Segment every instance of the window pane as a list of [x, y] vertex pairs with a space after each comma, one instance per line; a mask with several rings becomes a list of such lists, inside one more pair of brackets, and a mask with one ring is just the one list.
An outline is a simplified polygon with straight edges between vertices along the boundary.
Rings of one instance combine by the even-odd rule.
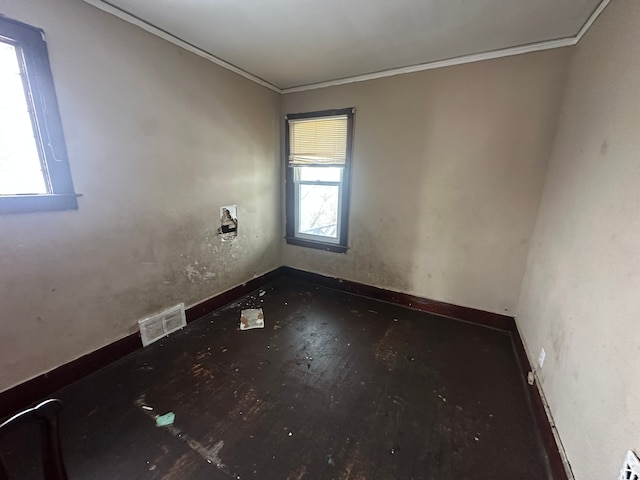
[[23, 85], [15, 46], [0, 41], [0, 194], [48, 193], [45, 183]]
[[339, 182], [341, 181], [341, 176], [343, 168], [339, 167], [296, 167], [296, 171], [298, 172], [298, 181], [316, 181]]
[[290, 165], [308, 164], [327, 165], [343, 165], [346, 161], [348, 118], [346, 114], [337, 116], [325, 116], [318, 118], [292, 119], [288, 122], [290, 137]]
[[339, 186], [313, 185], [308, 185], [300, 184], [299, 227], [297, 232], [306, 234], [337, 238], [339, 193]]

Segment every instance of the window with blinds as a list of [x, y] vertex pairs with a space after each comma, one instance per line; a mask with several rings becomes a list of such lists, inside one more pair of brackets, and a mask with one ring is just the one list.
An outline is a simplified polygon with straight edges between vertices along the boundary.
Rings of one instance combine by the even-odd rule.
[[346, 163], [348, 119], [346, 115], [317, 118], [292, 120], [289, 121], [290, 144], [289, 166], [313, 165], [318, 166], [342, 166]]
[[324, 249], [336, 252], [345, 252], [347, 248], [348, 206], [349, 200], [348, 191], [351, 168], [351, 151], [353, 123], [353, 108], [329, 111], [287, 115], [286, 120], [286, 176], [287, 242], [292, 244]]

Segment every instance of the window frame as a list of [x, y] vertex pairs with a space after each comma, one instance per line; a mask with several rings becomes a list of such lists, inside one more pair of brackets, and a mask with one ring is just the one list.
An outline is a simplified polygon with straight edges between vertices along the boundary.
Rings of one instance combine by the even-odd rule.
[[297, 175], [296, 168], [329, 168], [327, 167], [287, 167], [293, 169], [295, 199], [294, 197], [295, 206], [300, 204], [301, 187], [304, 185], [318, 186], [333, 186], [338, 187], [338, 197], [337, 215], [338, 219], [336, 227], [336, 239], [330, 237], [299, 232], [298, 230], [301, 220], [301, 213], [299, 208], [295, 213], [294, 224], [294, 237], [298, 239], [309, 240], [314, 242], [318, 242], [317, 238], [323, 238], [323, 242], [335, 245], [340, 245], [342, 226], [340, 220], [341, 218], [343, 195], [342, 196], [344, 172], [344, 167], [339, 167], [341, 171], [340, 175], [341, 179], [339, 181], [303, 180], [296, 178]]
[[31, 120], [44, 178], [48, 193], [44, 194], [30, 194], [0, 195], [0, 214], [74, 209], [78, 209], [77, 196], [74, 190], [63, 132], [49, 59], [47, 44], [42, 29], [5, 17], [0, 17], [0, 41], [13, 45], [18, 53], [18, 59], [23, 77], [26, 99], [29, 107]]
[[[345, 108], [292, 114], [285, 115], [285, 192], [286, 240], [287, 244], [325, 250], [337, 253], [345, 253], [348, 249], [348, 232], [351, 176], [352, 168], [352, 160], [354, 108]], [[328, 168], [323, 166], [295, 167], [289, 167], [290, 145], [290, 139], [289, 120], [319, 118], [340, 115], [347, 115], [347, 139], [345, 164], [342, 168], [342, 182], [312, 181], [296, 181], [295, 174], [295, 168]], [[326, 184], [330, 185], [339, 184], [338, 220], [337, 227], [337, 239], [334, 240], [297, 232], [299, 220], [299, 189], [301, 184], [320, 185]]]

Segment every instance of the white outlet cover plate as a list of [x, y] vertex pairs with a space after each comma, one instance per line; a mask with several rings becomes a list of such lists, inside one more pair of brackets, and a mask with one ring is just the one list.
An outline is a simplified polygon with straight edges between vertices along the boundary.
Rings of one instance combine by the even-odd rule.
[[640, 476], [640, 461], [636, 455], [630, 449], [627, 453], [624, 463], [619, 475], [618, 480], [637, 480]]
[[538, 360], [538, 364], [540, 368], [542, 368], [545, 360], [546, 354], [544, 348], [541, 348]]

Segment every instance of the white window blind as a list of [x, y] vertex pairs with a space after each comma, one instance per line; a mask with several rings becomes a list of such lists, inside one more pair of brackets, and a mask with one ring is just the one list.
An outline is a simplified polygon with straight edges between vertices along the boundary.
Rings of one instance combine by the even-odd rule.
[[346, 162], [348, 115], [333, 116], [307, 119], [289, 119], [290, 150], [289, 166], [344, 166]]

